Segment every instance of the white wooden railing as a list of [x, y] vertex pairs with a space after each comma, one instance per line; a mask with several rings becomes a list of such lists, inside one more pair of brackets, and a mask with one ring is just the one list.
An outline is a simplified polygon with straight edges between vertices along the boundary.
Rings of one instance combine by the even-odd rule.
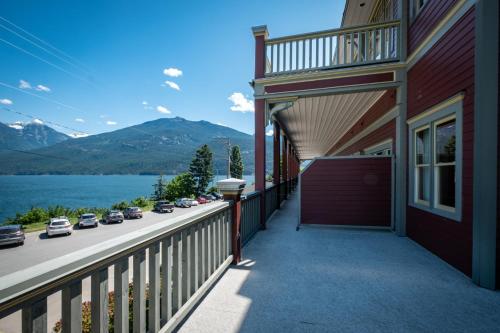
[[[82, 281], [90, 277], [91, 332], [108, 332], [110, 324], [114, 325], [114, 332], [167, 332], [174, 329], [232, 261], [231, 236], [233, 205], [227, 201], [204, 207], [201, 211], [173, 219], [167, 224], [157, 224], [69, 254], [30, 268], [0, 278], [0, 319], [19, 311], [23, 312], [17, 331], [29, 333], [52, 331], [53, 323], [48, 322], [48, 297], [60, 297], [61, 328], [63, 332], [82, 332]], [[114, 321], [109, 318], [110, 302], [114, 303]], [[114, 286], [114, 293], [109, 293], [110, 281]], [[130, 287], [132, 291], [133, 303], [129, 298]], [[132, 320], [129, 319], [129, 308], [132, 308]], [[110, 274], [114, 275], [113, 279], [108, 278]]]
[[400, 30], [400, 24], [398, 20], [389, 22], [349, 28], [345, 28], [269, 39], [265, 41], [266, 76], [270, 76], [331, 69], [342, 67], [354, 66], [395, 61], [399, 60]]

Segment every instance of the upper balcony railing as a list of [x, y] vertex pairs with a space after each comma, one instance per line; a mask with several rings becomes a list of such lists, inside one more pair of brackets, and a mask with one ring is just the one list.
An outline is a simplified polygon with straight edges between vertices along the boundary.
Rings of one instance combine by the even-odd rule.
[[270, 39], [265, 41], [265, 57], [266, 61], [265, 76], [271, 76], [325, 70], [346, 67], [388, 62], [399, 60], [400, 52], [400, 24], [398, 20], [370, 25], [337, 29]]

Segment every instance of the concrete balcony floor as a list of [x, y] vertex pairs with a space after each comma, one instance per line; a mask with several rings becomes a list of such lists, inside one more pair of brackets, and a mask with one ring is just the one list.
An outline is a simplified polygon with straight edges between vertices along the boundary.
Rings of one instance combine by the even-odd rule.
[[180, 328], [181, 332], [500, 332], [500, 292], [489, 291], [475, 286], [470, 279], [409, 239], [398, 237], [389, 232], [368, 230], [331, 228], [305, 227], [296, 232], [298, 199], [296, 193], [268, 223], [268, 230], [258, 233], [243, 250], [244, 261], [240, 265], [231, 267], [222, 277]]

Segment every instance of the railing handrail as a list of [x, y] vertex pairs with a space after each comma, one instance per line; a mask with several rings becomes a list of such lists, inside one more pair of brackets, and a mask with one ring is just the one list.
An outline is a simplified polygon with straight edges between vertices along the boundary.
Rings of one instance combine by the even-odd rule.
[[260, 196], [261, 192], [259, 191], [253, 191], [251, 192], [247, 194], [245, 194], [246, 196], [246, 198], [244, 199], [241, 200], [244, 201], [252, 199], [252, 198]]
[[278, 37], [265, 40], [266, 45], [269, 45], [286, 41], [292, 41], [304, 39], [320, 37], [324, 35], [328, 35], [345, 33], [368, 30], [379, 28], [391, 27], [396, 26], [400, 24], [400, 20], [386, 21], [388, 22], [377, 23], [366, 25], [359, 25], [351, 27], [345, 28], [338, 28], [318, 31], [314, 32], [297, 34], [293, 35]]
[[200, 211], [173, 218], [168, 225], [159, 223], [130, 233], [45, 262], [20, 271], [15, 272], [0, 278], [0, 314], [13, 311], [21, 304], [35, 298], [50, 294], [71, 281], [84, 278], [103, 267], [109, 266], [124, 257], [130, 256], [137, 251], [145, 248], [154, 243], [189, 227], [232, 206], [232, 202], [219, 202], [217, 206], [203, 207]]

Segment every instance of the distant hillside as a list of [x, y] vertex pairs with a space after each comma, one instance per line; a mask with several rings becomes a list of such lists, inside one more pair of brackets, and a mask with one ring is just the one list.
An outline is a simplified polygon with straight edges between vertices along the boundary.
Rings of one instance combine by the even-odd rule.
[[[246, 174], [252, 174], [254, 170], [253, 162], [254, 150], [254, 137], [227, 127], [213, 124], [206, 121], [190, 121], [177, 117], [175, 118], [164, 118], [111, 132], [76, 139], [66, 140], [51, 146], [32, 150], [32, 154], [26, 154], [14, 152], [0, 153], [0, 174], [160, 174], [175, 174], [186, 171], [197, 148], [203, 144], [208, 143], [214, 153], [214, 165], [216, 173], [223, 174], [227, 173], [227, 150], [222, 138], [228, 137], [233, 145], [240, 146]], [[272, 149], [268, 149], [269, 157]]]
[[24, 150], [28, 150], [51, 146], [57, 143], [68, 140], [70, 137], [51, 128], [45, 125], [33, 122], [25, 124], [18, 122], [10, 125], [0, 123], [0, 147], [12, 149]]

